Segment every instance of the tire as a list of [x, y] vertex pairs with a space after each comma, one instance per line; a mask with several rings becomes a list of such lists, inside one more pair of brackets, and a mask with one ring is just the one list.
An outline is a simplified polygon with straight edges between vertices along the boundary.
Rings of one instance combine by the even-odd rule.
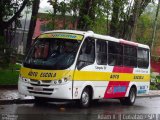
[[121, 98], [120, 101], [122, 105], [129, 105], [130, 106], [134, 104], [136, 99], [136, 88], [135, 87], [131, 87], [129, 94], [129, 96], [125, 98]]
[[91, 102], [91, 92], [89, 88], [85, 88], [82, 93], [81, 96], [80, 100], [79, 101], [79, 106], [82, 108], [88, 108], [90, 106]]

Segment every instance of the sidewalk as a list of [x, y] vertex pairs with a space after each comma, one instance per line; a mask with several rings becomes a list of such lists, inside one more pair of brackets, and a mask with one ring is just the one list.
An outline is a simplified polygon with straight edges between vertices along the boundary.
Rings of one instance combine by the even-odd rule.
[[17, 89], [15, 88], [10, 88], [6, 89], [4, 88], [0, 88], [0, 104], [7, 104], [22, 103], [30, 103], [34, 102], [34, 97], [28, 96], [20, 96]]
[[[30, 96], [20, 96], [17, 89], [16, 88], [4, 89], [6, 88], [1, 89], [0, 87], [0, 104], [5, 104], [20, 103], [25, 103], [23, 102], [27, 103], [34, 102], [34, 97]], [[155, 97], [160, 96], [160, 90], [150, 90], [149, 94], [138, 96], [141, 97]]]

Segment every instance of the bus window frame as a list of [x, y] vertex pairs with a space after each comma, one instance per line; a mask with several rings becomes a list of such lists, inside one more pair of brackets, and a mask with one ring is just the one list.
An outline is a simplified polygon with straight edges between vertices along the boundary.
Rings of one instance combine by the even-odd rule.
[[[88, 37], [84, 38], [83, 42], [82, 42], [80, 47], [79, 48], [79, 52], [77, 52], [78, 56], [76, 62], [77, 60], [76, 65], [77, 70], [80, 70], [85, 67], [89, 65], [91, 65], [95, 63], [96, 59], [96, 55], [95, 50], [96, 52], [96, 38], [90, 36], [86, 36]], [[84, 61], [80, 60], [80, 56], [82, 48], [86, 41], [86, 39], [87, 39], [90, 38], [93, 42], [94, 40], [94, 53], [93, 51], [94, 55], [94, 61], [92, 63], [88, 64], [87, 63], [86, 65], [87, 61]], [[82, 67], [79, 66], [80, 62], [84, 62], [84, 65], [80, 66]]]
[[[141, 47], [137, 47], [137, 67], [140, 69], [148, 69], [149, 65], [150, 65], [149, 62], [150, 62], [149, 59], [150, 50], [146, 48]], [[142, 51], [142, 49], [147, 51], [147, 60], [148, 64], [147, 62], [147, 67], [142, 66], [144, 67], [139, 67], [138, 64], [138, 58], [139, 60], [138, 55], [138, 49], [141, 49]], [[139, 58], [143, 60], [142, 62], [144, 62], [144, 58]]]

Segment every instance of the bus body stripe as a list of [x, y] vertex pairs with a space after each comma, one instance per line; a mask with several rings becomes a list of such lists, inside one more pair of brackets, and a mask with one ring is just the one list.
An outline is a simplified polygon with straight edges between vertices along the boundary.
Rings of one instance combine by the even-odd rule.
[[[104, 98], [114, 98], [125, 97], [126, 92], [127, 92], [130, 81], [125, 81], [126, 80], [122, 81], [109, 81], [109, 83], [106, 89], [104, 96]], [[133, 68], [125, 67], [114, 66], [113, 71], [113, 73], [133, 73]]]
[[114, 66], [113, 71], [115, 73], [133, 73], [133, 68], [128, 67], [124, 67]]

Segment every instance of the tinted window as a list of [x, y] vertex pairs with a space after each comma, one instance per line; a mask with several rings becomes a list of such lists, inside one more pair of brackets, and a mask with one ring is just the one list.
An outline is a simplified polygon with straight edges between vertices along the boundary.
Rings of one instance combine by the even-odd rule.
[[122, 64], [123, 66], [123, 46], [120, 44], [113, 42], [108, 42], [108, 64], [112, 66], [117, 65], [121, 66]]
[[138, 59], [138, 67], [143, 68], [148, 68], [149, 64], [149, 51], [147, 49], [139, 48], [138, 49], [138, 57], [137, 55]]
[[86, 38], [81, 48], [79, 56], [77, 65], [77, 69], [80, 69], [88, 65], [90, 65], [94, 63], [95, 59], [95, 40], [93, 38], [87, 37], [89, 38]]
[[102, 65], [106, 65], [107, 63], [107, 42], [103, 40], [97, 40], [96, 43], [96, 58], [97, 64]]
[[125, 45], [124, 46], [124, 66], [137, 67], [137, 48], [133, 46]]
[[65, 39], [47, 38], [38, 38], [34, 45], [33, 46], [30, 50], [25, 59], [23, 63], [25, 67], [28, 67], [38, 69], [60, 69], [58, 70], [66, 69], [72, 65], [75, 59], [79, 46], [81, 41]]

